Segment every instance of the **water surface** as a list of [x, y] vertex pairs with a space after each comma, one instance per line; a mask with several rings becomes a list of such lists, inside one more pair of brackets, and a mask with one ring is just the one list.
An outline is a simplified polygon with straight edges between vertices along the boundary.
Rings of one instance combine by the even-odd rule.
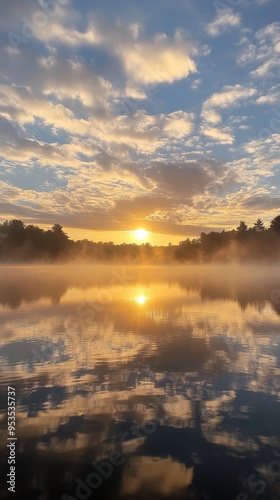
[[[17, 442], [16, 497], [38, 500], [75, 499], [181, 499], [246, 500], [250, 498], [280, 498], [280, 348], [280, 270], [272, 266], [224, 266], [138, 266], [1, 266], [0, 296], [1, 438], [2, 474], [7, 474], [7, 385], [15, 387], [17, 395]], [[4, 479], [1, 484], [0, 498], [10, 498]]]

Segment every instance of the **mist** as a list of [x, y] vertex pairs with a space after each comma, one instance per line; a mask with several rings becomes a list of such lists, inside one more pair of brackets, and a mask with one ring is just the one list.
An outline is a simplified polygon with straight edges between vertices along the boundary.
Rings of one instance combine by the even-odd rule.
[[252, 262], [269, 263], [278, 262], [280, 257], [280, 216], [276, 216], [272, 221], [269, 228], [265, 228], [264, 224], [259, 218], [252, 228], [248, 228], [243, 220], [235, 230], [205, 233], [201, 233], [200, 237], [192, 240], [188, 239], [181, 241], [179, 245], [153, 246], [149, 243], [135, 244], [115, 244], [111, 242], [94, 242], [87, 240], [74, 241], [69, 238], [60, 224], [56, 224], [46, 231], [36, 226], [30, 225], [25, 225], [23, 221], [17, 220], [7, 221], [0, 226], [0, 263], [31, 263], [35, 262], [62, 263], [76, 262], [83, 263], [94, 263], [154, 264], [191, 263], [248, 263]]
[[210, 263], [206, 264], [187, 264], [183, 266], [179, 264], [161, 265], [156, 266], [146, 265], [93, 264], [69, 263], [65, 264], [47, 265], [36, 264], [11, 266], [7, 265], [1, 266], [0, 297], [0, 304], [15, 309], [19, 307], [24, 303], [31, 303], [43, 299], [48, 299], [54, 304], [58, 305], [68, 289], [74, 288], [82, 291], [93, 287], [100, 290], [105, 290], [115, 287], [130, 287], [138, 285], [147, 289], [154, 284], [160, 286], [166, 282], [170, 288], [176, 286], [187, 292], [194, 291], [199, 291], [202, 300], [215, 300], [224, 299], [237, 301], [243, 309], [249, 304], [256, 304], [261, 308], [266, 300], [271, 304], [276, 313], [280, 315], [280, 273], [279, 266], [272, 264], [268, 264], [261, 266], [252, 263], [234, 264], [227, 263], [221, 264]]

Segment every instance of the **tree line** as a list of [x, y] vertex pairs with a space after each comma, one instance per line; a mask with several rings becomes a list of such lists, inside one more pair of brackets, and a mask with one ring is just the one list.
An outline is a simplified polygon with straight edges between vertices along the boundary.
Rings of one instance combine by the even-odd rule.
[[111, 242], [94, 242], [86, 239], [75, 241], [71, 240], [65, 232], [60, 224], [54, 224], [50, 230], [44, 230], [34, 225], [26, 225], [23, 221], [15, 219], [0, 224], [0, 262], [50, 261], [91, 260], [110, 262], [119, 261], [126, 263], [141, 262], [166, 263], [174, 261], [209, 262], [213, 261], [217, 262], [246, 261], [254, 260], [271, 262], [280, 260], [280, 214], [271, 221], [270, 225], [267, 229], [259, 217], [252, 227], [248, 227], [245, 222], [241, 221], [236, 229], [226, 231], [206, 233], [202, 232], [198, 238], [182, 240], [178, 245], [156, 246], [146, 243], [139, 245], [131, 243], [115, 244]]

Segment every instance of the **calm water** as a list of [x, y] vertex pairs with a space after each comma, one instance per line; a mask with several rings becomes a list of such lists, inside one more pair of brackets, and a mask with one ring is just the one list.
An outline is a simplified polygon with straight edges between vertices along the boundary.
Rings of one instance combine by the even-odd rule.
[[[280, 493], [280, 269], [271, 267], [211, 267], [53, 266], [0, 267], [0, 295], [1, 441], [2, 475], [0, 497], [34, 500], [112, 499], [184, 499], [243, 500], [258, 498], [278, 499]], [[7, 385], [16, 388], [16, 494], [8, 494], [6, 481], [7, 467]]]

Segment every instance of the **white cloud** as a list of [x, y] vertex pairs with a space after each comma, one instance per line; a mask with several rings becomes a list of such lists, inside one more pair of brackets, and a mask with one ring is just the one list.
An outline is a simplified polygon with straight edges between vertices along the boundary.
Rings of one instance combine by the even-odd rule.
[[205, 107], [204, 111], [203, 112], [203, 117], [207, 122], [215, 124], [221, 122], [221, 115], [218, 113], [213, 109]]
[[171, 82], [185, 78], [191, 73], [196, 73], [196, 66], [190, 54], [190, 48], [186, 45], [175, 42], [165, 37], [160, 39], [136, 44], [133, 46], [127, 46], [121, 52], [123, 63], [127, 73], [131, 80], [145, 84]]
[[213, 94], [210, 98], [206, 100], [204, 104], [205, 104], [206, 108], [215, 108], [213, 107], [227, 108], [233, 106], [240, 100], [245, 100], [255, 95], [257, 90], [251, 87], [246, 87], [238, 84], [234, 86], [225, 86], [221, 92]]
[[103, 19], [97, 20], [90, 16], [87, 31], [81, 32], [72, 27], [67, 27], [54, 21], [49, 23], [45, 29], [37, 32], [36, 37], [50, 44], [57, 43], [63, 43], [69, 47], [87, 45], [108, 48], [122, 64], [131, 82], [146, 84], [161, 83], [165, 82], [170, 83], [185, 78], [191, 73], [196, 73], [196, 66], [193, 57], [197, 52], [189, 42], [185, 41], [182, 33], [177, 31], [173, 39], [161, 32], [150, 39], [140, 38], [141, 32], [139, 23], [132, 23], [126, 26], [121, 23], [110, 24]]
[[[11, 122], [20, 124], [23, 128], [28, 124], [34, 124], [40, 119], [41, 125], [50, 127], [55, 134], [63, 131], [74, 137], [89, 137], [100, 143], [109, 144], [113, 147], [124, 145], [142, 152], [144, 154], [153, 152], [163, 145], [166, 138], [177, 140], [191, 134], [193, 130], [194, 115], [181, 111], [174, 112], [169, 114], [149, 115], [142, 111], [136, 111], [130, 115], [116, 116], [107, 107], [96, 116], [85, 114], [79, 117], [76, 113], [74, 107], [70, 108], [60, 103], [55, 104], [50, 99], [48, 94], [34, 95], [30, 90], [20, 87], [4, 85], [0, 86], [0, 114]], [[68, 157], [62, 157], [61, 161], [79, 164], [77, 157], [79, 151], [74, 151], [72, 145], [67, 144], [63, 150], [63, 154], [68, 153]], [[29, 143], [29, 149], [24, 148], [26, 156], [28, 150], [31, 160], [35, 143]], [[15, 146], [11, 157], [16, 158], [20, 153], [20, 148]], [[85, 151], [84, 146], [80, 148], [80, 153], [92, 156], [91, 152]], [[44, 162], [48, 162], [51, 158], [45, 148], [47, 153]], [[53, 153], [62, 152], [62, 148], [55, 148]], [[2, 156], [6, 151], [2, 149]]]
[[196, 79], [192, 82], [191, 87], [192, 89], [197, 90], [202, 83], [202, 79], [200, 78], [198, 79]]
[[241, 18], [240, 14], [236, 13], [231, 9], [224, 9], [218, 14], [215, 20], [207, 25], [206, 28], [207, 33], [212, 36], [217, 36], [225, 32], [229, 28], [234, 27], [238, 27], [241, 22]]
[[[266, 134], [264, 138], [257, 138], [245, 144], [244, 147], [245, 151], [250, 154], [255, 156], [255, 160], [259, 163], [261, 159], [264, 163], [262, 168], [267, 168], [272, 165], [280, 165], [279, 155], [280, 135], [279, 133], [272, 133], [272, 130], [270, 135]], [[271, 175], [271, 170], [269, 170], [269, 174]]]
[[37, 37], [42, 40], [46, 42], [51, 42], [55, 40], [69, 46], [94, 45], [102, 44], [103, 38], [99, 32], [93, 28], [91, 28], [87, 31], [83, 33], [75, 29], [66, 28], [62, 25], [58, 23], [50, 23], [46, 29], [38, 32]]
[[252, 76], [257, 77], [267, 77], [273, 75], [276, 70], [280, 67], [280, 22], [275, 22], [266, 26], [255, 33], [253, 40], [245, 39], [244, 46], [236, 61], [242, 66], [253, 65], [254, 68], [251, 72]]
[[147, 97], [147, 95], [144, 89], [144, 87], [140, 86], [132, 85], [128, 85], [125, 90], [125, 95], [133, 99], [146, 99]]
[[182, 111], [178, 111], [165, 116], [164, 115], [163, 121], [164, 125], [163, 126], [164, 130], [170, 138], [171, 137], [181, 139], [186, 136], [192, 133], [194, 128], [193, 121], [195, 116]]
[[260, 96], [256, 101], [257, 104], [271, 104], [278, 103], [280, 99], [280, 92], [276, 93], [273, 93]]
[[258, 92], [252, 87], [246, 87], [239, 84], [233, 86], [225, 86], [222, 91], [214, 94], [210, 97], [203, 103], [202, 112], [202, 117], [206, 122], [214, 124], [221, 122], [221, 115], [217, 110], [230, 108], [237, 105], [239, 101], [250, 100]]
[[232, 144], [234, 141], [234, 137], [229, 133], [221, 130], [217, 128], [202, 128], [202, 133], [206, 136], [222, 144]]

